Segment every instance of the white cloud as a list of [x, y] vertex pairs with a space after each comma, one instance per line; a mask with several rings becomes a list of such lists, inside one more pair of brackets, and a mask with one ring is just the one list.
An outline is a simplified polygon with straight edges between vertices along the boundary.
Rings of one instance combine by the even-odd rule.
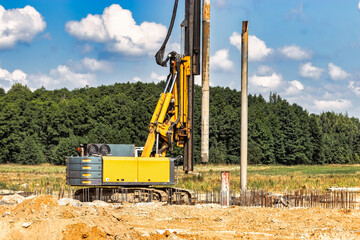
[[200, 75], [195, 75], [194, 78], [194, 83], [199, 86], [202, 86], [202, 80]]
[[[201, 75], [195, 75], [194, 77], [194, 81], [195, 85], [202, 86], [202, 79]], [[213, 82], [210, 80], [209, 82], [209, 86], [212, 87], [214, 87], [215, 86]]]
[[329, 73], [330, 77], [334, 80], [344, 80], [350, 76], [350, 74], [346, 72], [339, 67], [332, 63], [329, 63], [328, 65]]
[[167, 52], [174, 51], [178, 53], [180, 53], [181, 49], [181, 48], [180, 44], [175, 42], [176, 43], [171, 43], [167, 45], [166, 49], [169, 51]]
[[323, 94], [323, 98], [327, 99], [336, 98], [334, 94], [327, 91]]
[[256, 87], [259, 87], [266, 91], [274, 90], [278, 88], [282, 82], [282, 77], [281, 75], [276, 73], [272, 73], [271, 75], [262, 76], [255, 74], [249, 78], [250, 82], [250, 83]]
[[49, 40], [52, 40], [53, 39], [51, 34], [48, 32], [44, 34], [43, 33], [42, 38]]
[[160, 75], [154, 72], [152, 72], [149, 79], [150, 79], [151, 82], [158, 83], [161, 81], [166, 81], [167, 77], [168, 76], [162, 75]]
[[85, 58], [79, 61], [73, 61], [71, 60], [67, 62], [66, 66], [68, 66], [71, 71], [80, 73], [95, 72], [103, 72], [108, 73], [112, 71], [112, 63], [108, 61], [103, 60], [99, 60], [92, 58], [85, 57]]
[[274, 71], [271, 67], [263, 65], [262, 65], [257, 68], [257, 69], [254, 74], [250, 77], [249, 78], [249, 86], [251, 91], [263, 93], [269, 93], [267, 92], [278, 90], [283, 83], [283, 79], [281, 74], [274, 72]]
[[214, 55], [210, 57], [210, 66], [212, 69], [213, 70], [232, 71], [234, 67], [234, 63], [230, 60], [229, 59], [229, 50], [227, 49], [220, 49], [222, 50], [218, 50]]
[[320, 78], [322, 73], [324, 70], [324, 69], [317, 67], [313, 66], [312, 63], [308, 62], [309, 63], [302, 64], [300, 65], [299, 72], [300, 76], [308, 78], [318, 79]]
[[358, 7], [359, 12], [360, 10], [360, 2], [359, 0]]
[[360, 87], [358, 83], [357, 85], [354, 81], [350, 81], [348, 86], [352, 92], [353, 92], [358, 96], [360, 96]]
[[29, 78], [29, 87], [32, 89], [41, 88], [39, 87], [43, 86], [47, 89], [56, 89], [60, 88], [65, 87], [69, 89], [79, 88], [87, 86], [87, 85], [92, 86], [96, 85], [96, 75], [89, 73], [81, 73], [73, 72], [68, 66], [64, 65], [60, 65], [55, 69], [51, 69], [49, 75], [43, 74], [39, 74], [29, 75], [28, 80]]
[[296, 80], [294, 80], [289, 82], [289, 86], [286, 90], [286, 94], [289, 95], [293, 95], [297, 94], [303, 90], [304, 90], [304, 86], [303, 85], [300, 81]]
[[349, 100], [343, 99], [339, 99], [337, 100], [314, 100], [315, 107], [317, 110], [324, 111], [339, 111], [344, 112], [353, 105], [351, 103]]
[[60, 65], [55, 69], [51, 69], [49, 74], [27, 74], [20, 70], [16, 70], [12, 72], [12, 73], [5, 69], [0, 69], [0, 86], [7, 90], [10, 89], [13, 84], [17, 83], [21, 83], [28, 86], [31, 90], [37, 89], [43, 86], [47, 89], [57, 89], [65, 87], [69, 89], [84, 87], [88, 85], [92, 86], [96, 85], [96, 75], [89, 73], [78, 73], [71, 70], [68, 66], [64, 65]]
[[39, 33], [44, 31], [46, 24], [39, 12], [36, 11], [36, 9], [30, 6], [26, 6], [23, 8], [11, 9], [5, 10], [5, 8], [0, 5], [0, 49], [10, 48], [14, 46], [18, 42], [31, 42], [35, 36]]
[[242, 38], [241, 34], [240, 34], [237, 32], [233, 32], [229, 39], [230, 43], [236, 47], [240, 52], [241, 50], [241, 46]]
[[[228, 86], [230, 89], [236, 89], [236, 87], [239, 87], [239, 83], [235, 81], [231, 81]], [[240, 84], [241, 86], [241, 83]]]
[[289, 46], [284, 46], [284, 47], [279, 49], [280, 53], [286, 57], [290, 59], [297, 60], [301, 60], [310, 59], [311, 57], [311, 52], [300, 48], [299, 46], [295, 45], [291, 45]]
[[166, 75], [161, 75], [153, 71], [153, 73], [152, 71], [148, 77], [146, 77], [142, 78], [138, 76], [135, 76], [131, 79], [135, 82], [141, 82], [154, 83], [156, 84], [162, 81], [166, 81], [167, 77]]
[[260, 61], [264, 59], [266, 57], [273, 52], [273, 49], [267, 47], [265, 42], [256, 37], [257, 36], [250, 35], [248, 41], [249, 39], [249, 60], [252, 61]]
[[89, 44], [85, 44], [83, 45], [81, 50], [83, 54], [85, 54], [93, 51], [94, 47]]
[[27, 74], [22, 71], [17, 69], [12, 72], [9, 72], [8, 70], [0, 68], [0, 87], [5, 88], [3, 89], [8, 90], [13, 84], [17, 83], [21, 83], [25, 85], [28, 83], [27, 76]]
[[[248, 46], [248, 55], [249, 61], [261, 61], [265, 59], [268, 56], [273, 53], [273, 49], [267, 47], [265, 42], [262, 40], [253, 35], [249, 35], [248, 40], [249, 41]], [[241, 34], [237, 33], [238, 32], [233, 32], [229, 39], [231, 44], [234, 45], [241, 53]]]
[[142, 79], [140, 77], [136, 76], [135, 77], [134, 76], [132, 80], [135, 82], [142, 82]]
[[138, 26], [132, 16], [132, 12], [122, 8], [119, 4], [114, 4], [106, 8], [105, 8], [102, 15], [93, 15], [89, 14], [80, 21], [70, 21], [66, 23], [65, 28], [67, 32], [80, 40], [92, 41], [106, 44], [108, 50], [112, 52], [116, 52], [128, 55], [142, 55], [147, 54], [152, 55], [157, 50], [165, 36], [167, 31], [166, 26], [152, 22], [144, 22], [139, 25]]
[[87, 18], [83, 18], [80, 22], [76, 21], [68, 21], [65, 26], [65, 30], [70, 34], [81, 40], [88, 40], [98, 42], [104, 42], [109, 41], [110, 37], [103, 20], [101, 15], [94, 15], [88, 14]]
[[92, 72], [98, 72], [96, 71], [105, 72], [110, 72], [111, 70], [111, 63], [107, 61], [98, 60], [91, 58], [84, 58], [81, 62], [84, 68]]
[[274, 71], [271, 67], [264, 65], [260, 65], [262, 66], [259, 66], [256, 72], [260, 75], [268, 75], [274, 72]]

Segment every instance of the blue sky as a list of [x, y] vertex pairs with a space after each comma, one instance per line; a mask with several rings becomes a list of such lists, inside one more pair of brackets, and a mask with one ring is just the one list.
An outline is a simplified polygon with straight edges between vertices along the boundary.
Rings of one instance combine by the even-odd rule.
[[[249, 94], [263, 94], [266, 99], [271, 91], [277, 93], [292, 103], [297, 103], [305, 108], [311, 113], [319, 113], [325, 111], [346, 112], [351, 116], [360, 117], [360, 4], [358, 0], [331, 0], [323, 1], [305, 0], [301, 1], [275, 0], [211, 0], [211, 73], [210, 77], [211, 85], [240, 89], [240, 64], [241, 26], [243, 20], [249, 20]], [[43, 86], [50, 90], [65, 87], [71, 89], [86, 86], [108, 85], [117, 82], [157, 82], [164, 79], [168, 69], [157, 66], [154, 60], [154, 55], [165, 35], [171, 16], [173, 1], [167, 0], [120, 0], [116, 1], [36, 0], [18, 0], [6, 1], [0, 0], [0, 87], [8, 90], [12, 84], [19, 82], [27, 85], [33, 90]], [[180, 50], [180, 24], [184, 16], [184, 0], [180, 0], [177, 18], [167, 51]], [[197, 78], [197, 83], [202, 82]]]

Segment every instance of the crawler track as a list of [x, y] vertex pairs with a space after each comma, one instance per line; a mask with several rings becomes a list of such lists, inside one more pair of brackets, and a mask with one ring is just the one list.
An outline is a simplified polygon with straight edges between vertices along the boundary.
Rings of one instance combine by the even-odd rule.
[[142, 202], [166, 202], [169, 204], [194, 204], [194, 192], [186, 189], [168, 187], [105, 187], [91, 187], [87, 188], [83, 188], [76, 191], [73, 197], [83, 202], [91, 202], [96, 200], [100, 200], [108, 202], [118, 203], [125, 202], [135, 203]]

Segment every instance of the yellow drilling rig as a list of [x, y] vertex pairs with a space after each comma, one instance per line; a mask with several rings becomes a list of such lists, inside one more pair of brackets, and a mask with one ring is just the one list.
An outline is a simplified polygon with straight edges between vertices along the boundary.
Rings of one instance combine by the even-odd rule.
[[91, 201], [97, 199], [116, 201], [120, 193], [132, 194], [137, 197], [140, 193], [147, 202], [152, 200], [167, 201], [176, 198], [180, 198], [184, 201], [191, 201], [192, 196], [190, 191], [171, 187], [175, 182], [175, 159], [166, 156], [172, 145], [176, 144], [184, 149], [183, 158], [183, 169], [186, 173], [193, 171], [193, 116], [194, 94], [194, 76], [200, 74], [200, 58], [201, 0], [185, 0], [185, 18], [181, 24], [182, 48], [184, 53], [169, 52], [164, 60], [165, 48], [171, 34], [175, 19], [179, 0], [175, 0], [171, 21], [167, 35], [161, 47], [155, 56], [157, 64], [164, 67], [170, 66], [164, 91], [160, 96], [154, 112], [150, 121], [148, 138], [144, 147], [137, 147], [133, 145], [115, 144], [83, 144], [78, 147], [79, 156], [66, 157], [67, 175], [67, 184], [73, 186], [88, 186], [75, 191], [75, 197], [82, 201]]

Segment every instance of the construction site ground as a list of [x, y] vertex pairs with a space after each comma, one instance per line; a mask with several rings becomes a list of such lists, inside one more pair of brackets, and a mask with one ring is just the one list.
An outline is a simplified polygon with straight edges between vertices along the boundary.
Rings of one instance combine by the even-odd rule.
[[9, 201], [4, 201], [4, 197], [0, 195], [0, 239], [64, 239], [68, 240], [87, 239], [360, 239], [360, 210], [356, 209], [346, 210], [338, 209], [306, 208], [274, 208], [242, 207], [238, 206], [224, 207], [213, 204], [196, 205], [192, 206], [168, 205], [164, 203], [110, 204], [100, 201], [89, 204], [83, 204], [73, 199], [59, 199], [46, 195], [24, 198], [15, 195], [6, 197]]

